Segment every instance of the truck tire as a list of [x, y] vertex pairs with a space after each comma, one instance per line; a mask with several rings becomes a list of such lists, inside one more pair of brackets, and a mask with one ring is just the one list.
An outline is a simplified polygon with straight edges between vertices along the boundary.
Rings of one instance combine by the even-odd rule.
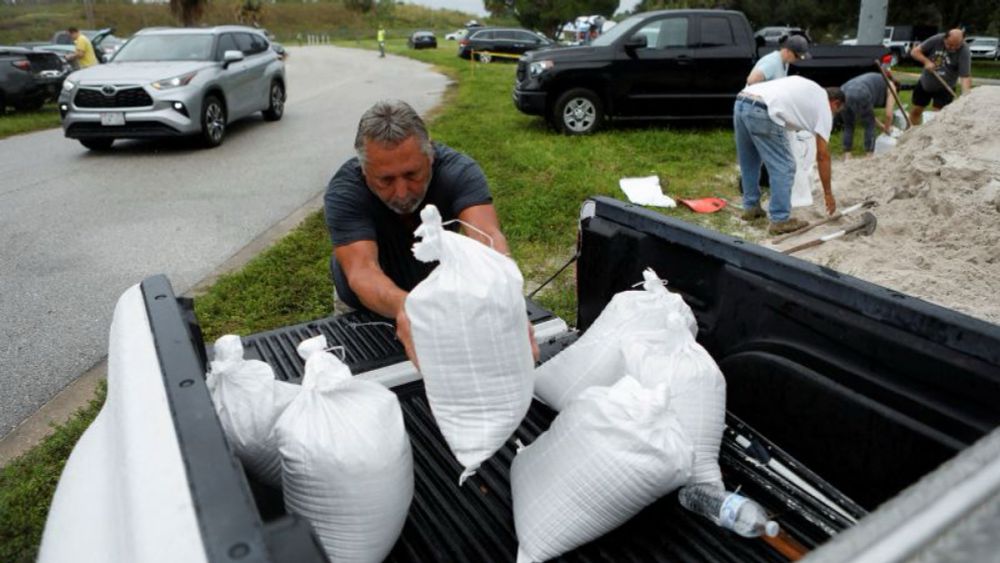
[[92, 151], [107, 151], [112, 145], [115, 139], [111, 138], [94, 138], [92, 139], [80, 139], [79, 141], [83, 146]]
[[557, 100], [553, 107], [551, 121], [559, 132], [570, 135], [580, 135], [591, 134], [600, 128], [604, 119], [603, 105], [599, 96], [591, 90], [584, 88], [574, 88], [563, 93]]
[[261, 113], [266, 121], [277, 121], [281, 119], [283, 115], [286, 94], [283, 84], [276, 80], [271, 83], [269, 94], [269, 107]]
[[210, 94], [203, 100], [201, 115], [201, 137], [204, 144], [207, 148], [213, 148], [221, 145], [225, 137], [227, 121], [226, 109], [221, 99], [214, 94]]

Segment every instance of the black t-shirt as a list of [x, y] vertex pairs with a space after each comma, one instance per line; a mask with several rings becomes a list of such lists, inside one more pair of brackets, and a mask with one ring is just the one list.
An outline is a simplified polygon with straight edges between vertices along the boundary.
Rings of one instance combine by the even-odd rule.
[[[469, 157], [441, 144], [434, 143], [433, 175], [426, 195], [418, 210], [409, 215], [399, 215], [386, 206], [367, 186], [357, 157], [347, 161], [330, 180], [325, 196], [325, 214], [328, 231], [333, 245], [343, 245], [363, 240], [372, 240], [378, 245], [379, 261], [382, 270], [402, 289], [409, 291], [433, 269], [433, 264], [420, 263], [412, 256], [412, 246], [415, 241], [413, 233], [420, 223], [419, 211], [428, 204], [434, 204], [439, 210], [444, 221], [457, 218], [460, 212], [469, 207], [492, 202], [489, 186], [479, 165]], [[457, 231], [458, 224], [449, 227]]]

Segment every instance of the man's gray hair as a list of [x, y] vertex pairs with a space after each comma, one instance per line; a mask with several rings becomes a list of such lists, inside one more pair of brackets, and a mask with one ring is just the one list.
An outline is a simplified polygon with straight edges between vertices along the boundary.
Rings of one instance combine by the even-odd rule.
[[355, 141], [355, 147], [362, 169], [366, 164], [365, 142], [370, 141], [391, 147], [396, 146], [412, 136], [416, 136], [422, 150], [429, 158], [433, 159], [433, 148], [424, 122], [413, 108], [403, 100], [383, 100], [378, 102], [366, 111], [361, 117]]

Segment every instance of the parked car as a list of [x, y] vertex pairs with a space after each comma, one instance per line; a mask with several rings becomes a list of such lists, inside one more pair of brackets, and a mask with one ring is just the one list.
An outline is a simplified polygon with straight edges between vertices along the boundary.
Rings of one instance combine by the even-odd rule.
[[985, 59], [996, 60], [1000, 59], [1000, 40], [996, 37], [974, 36], [966, 39], [970, 52], [972, 58], [977, 59]]
[[[718, 10], [666, 10], [633, 15], [594, 40], [589, 46], [565, 47], [528, 53], [518, 63], [513, 99], [515, 106], [525, 114], [544, 116], [560, 131], [570, 134], [588, 134], [601, 127], [606, 117], [638, 120], [661, 119], [707, 119], [730, 118], [735, 97], [744, 86], [746, 77], [758, 59], [776, 47], [756, 47], [748, 20], [741, 12]], [[825, 86], [839, 86], [851, 78], [874, 69], [874, 61], [888, 55], [884, 46], [833, 46], [815, 45], [810, 48], [812, 59], [797, 61], [790, 66], [789, 74], [800, 74]]]
[[437, 48], [437, 40], [435, 35], [429, 31], [415, 31], [408, 39], [407, 43], [409, 47], [414, 49]]
[[57, 97], [64, 79], [70, 70], [61, 59], [54, 53], [36, 51], [29, 48], [0, 46], [0, 115], [9, 106], [21, 111], [30, 111], [39, 109], [46, 101], [53, 100]]
[[251, 28], [239, 26], [221, 26], [210, 28], [157, 28], [140, 31], [120, 49], [112, 64], [95, 66], [75, 72], [66, 78], [59, 101], [65, 137], [77, 139], [90, 150], [108, 149], [115, 139], [199, 135], [207, 147], [222, 144], [228, 123], [260, 111], [266, 120], [275, 121], [282, 118], [286, 93], [284, 65], [263, 34]]
[[806, 31], [800, 27], [780, 26], [769, 26], [757, 30], [754, 35], [755, 39], [759, 45], [765, 45], [776, 46], [782, 42], [783, 38], [793, 35], [800, 35], [806, 37], [811, 44], [812, 40]]
[[554, 45], [552, 41], [540, 34], [521, 28], [509, 28], [491, 27], [470, 31], [469, 35], [459, 42], [458, 56], [467, 59], [471, 58], [474, 51], [479, 62], [490, 62], [496, 54], [520, 56], [529, 51], [545, 48]]
[[460, 29], [453, 32], [446, 34], [445, 37], [446, 40], [460, 40], [467, 36], [468, 32], [468, 29]]

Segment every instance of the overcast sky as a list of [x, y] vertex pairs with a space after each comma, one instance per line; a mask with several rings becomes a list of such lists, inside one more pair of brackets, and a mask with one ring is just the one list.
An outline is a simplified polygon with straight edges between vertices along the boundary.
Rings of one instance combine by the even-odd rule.
[[[446, 8], [458, 10], [479, 15], [487, 15], [482, 0], [406, 0], [410, 3], [418, 4], [436, 8]], [[621, 0], [619, 10], [630, 10], [640, 1], [638, 0]]]

